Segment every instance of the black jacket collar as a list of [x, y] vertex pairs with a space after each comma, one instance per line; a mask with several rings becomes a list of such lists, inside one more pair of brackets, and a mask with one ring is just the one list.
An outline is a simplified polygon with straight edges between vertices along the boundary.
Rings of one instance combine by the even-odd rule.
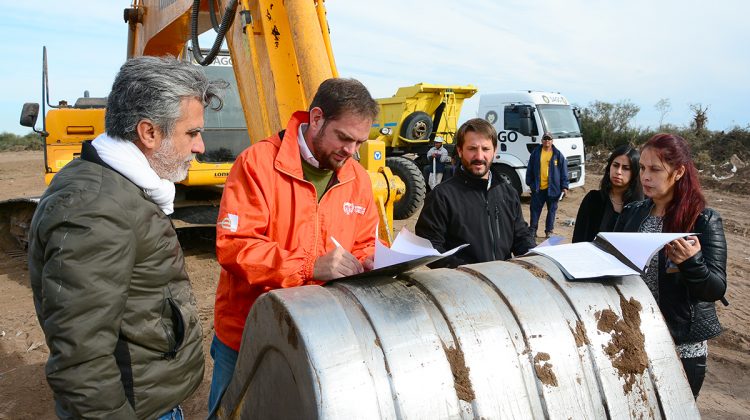
[[[479, 177], [473, 174], [460, 165], [456, 173], [465, 185], [475, 189], [487, 191], [488, 189], [488, 183], [490, 180]], [[491, 180], [492, 184], [491, 184], [490, 188], [493, 188], [499, 185], [500, 179], [499, 175], [490, 166], [490, 172], [492, 173]]]

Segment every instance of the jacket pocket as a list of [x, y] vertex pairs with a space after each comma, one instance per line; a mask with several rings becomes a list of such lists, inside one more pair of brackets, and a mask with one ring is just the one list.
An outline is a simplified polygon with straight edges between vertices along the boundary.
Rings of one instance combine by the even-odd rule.
[[179, 306], [173, 298], [169, 297], [165, 299], [165, 309], [169, 307], [168, 315], [162, 313], [162, 324], [165, 330], [169, 346], [167, 351], [161, 354], [163, 358], [169, 360], [174, 359], [181, 346], [183, 343], [185, 335], [185, 322]]

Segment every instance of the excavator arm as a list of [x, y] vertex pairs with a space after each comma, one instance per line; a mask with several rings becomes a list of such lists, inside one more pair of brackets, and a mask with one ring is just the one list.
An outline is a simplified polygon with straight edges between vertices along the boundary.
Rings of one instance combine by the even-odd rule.
[[[284, 127], [294, 111], [307, 108], [321, 81], [338, 75], [331, 48], [323, 1], [297, 0], [282, 2], [263, 0], [251, 2], [247, 0], [218, 0], [215, 5], [215, 14], [234, 13], [226, 32], [226, 37], [238, 90], [251, 142], [265, 138]], [[186, 45], [192, 36], [191, 28], [195, 27], [200, 34], [211, 29], [209, 3], [216, 0], [176, 0], [172, 1], [138, 0], [124, 13], [128, 26], [128, 57], [148, 55], [168, 55], [179, 56], [184, 54]], [[194, 19], [193, 9], [196, 5], [199, 9]]]
[[[207, 63], [197, 42], [197, 35], [214, 27], [220, 36], [208, 56], [221, 46], [221, 37], [225, 35], [230, 54], [240, 105], [245, 118], [249, 139], [253, 143], [269, 136], [283, 128], [294, 111], [307, 109], [320, 83], [329, 78], [338, 76], [331, 46], [324, 1], [292, 0], [283, 2], [236, 0], [137, 0], [123, 13], [128, 26], [128, 57], [148, 55], [167, 55], [182, 56], [187, 53], [189, 40], [196, 61]], [[367, 159], [360, 159], [370, 173], [381, 216], [380, 226], [391, 227], [393, 218], [393, 203], [404, 194], [405, 185], [385, 167], [385, 159]], [[372, 156], [385, 156], [385, 143], [375, 140], [362, 150]], [[204, 184], [196, 174], [201, 163], [194, 163], [195, 170], [183, 184]], [[391, 244], [391, 228], [381, 229], [381, 238]]]

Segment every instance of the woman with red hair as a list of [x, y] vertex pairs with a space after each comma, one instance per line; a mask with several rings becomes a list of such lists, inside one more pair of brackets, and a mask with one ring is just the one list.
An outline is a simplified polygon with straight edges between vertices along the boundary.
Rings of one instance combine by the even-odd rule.
[[614, 231], [637, 232], [690, 232], [695, 234], [670, 242], [652, 259], [643, 277], [659, 306], [676, 346], [693, 393], [697, 397], [706, 374], [707, 340], [720, 334], [721, 330], [714, 302], [721, 299], [727, 305], [724, 295], [727, 286], [726, 273], [726, 260], [727, 250], [721, 217], [716, 211], [706, 207], [706, 201], [701, 191], [697, 170], [691, 158], [688, 143], [679, 136], [671, 134], [656, 134], [641, 147], [640, 166], [640, 179], [646, 199], [626, 205], [615, 226]]

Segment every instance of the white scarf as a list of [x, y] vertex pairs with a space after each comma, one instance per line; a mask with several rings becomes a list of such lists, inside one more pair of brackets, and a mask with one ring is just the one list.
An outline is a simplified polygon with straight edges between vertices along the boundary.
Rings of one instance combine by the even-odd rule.
[[161, 179], [151, 167], [143, 152], [131, 141], [114, 138], [102, 132], [92, 143], [99, 156], [105, 163], [144, 190], [153, 202], [157, 204], [166, 215], [171, 215], [174, 211], [175, 184], [169, 180]]

